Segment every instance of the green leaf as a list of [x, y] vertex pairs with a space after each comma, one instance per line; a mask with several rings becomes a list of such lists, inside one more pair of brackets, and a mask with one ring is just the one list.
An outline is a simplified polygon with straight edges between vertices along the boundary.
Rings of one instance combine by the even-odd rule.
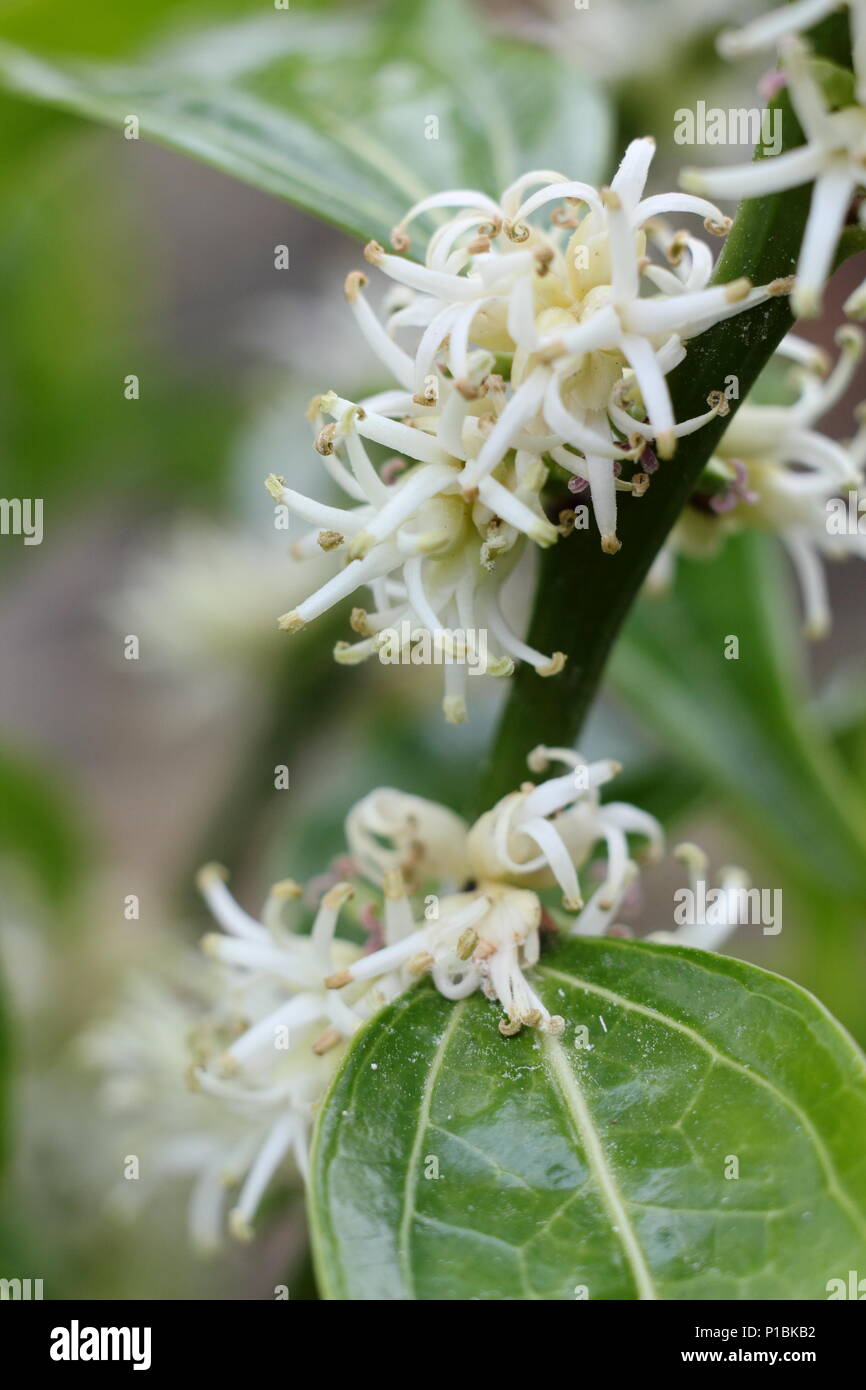
[[[12, 1048], [5, 994], [5, 983], [0, 976], [0, 1183], [5, 1177], [6, 1168], [10, 1145], [9, 1139], [10, 1121], [10, 1084], [12, 1069]], [[5, 1254], [2, 1223], [0, 1218], [0, 1258]]]
[[[866, 1063], [848, 1036], [813, 997], [781, 978], [735, 960], [697, 951], [618, 940], [573, 940], [543, 959], [535, 981], [547, 1005], [568, 1021], [560, 1040], [526, 1030], [511, 1039], [499, 1035], [499, 1010], [478, 995], [455, 1005], [424, 984], [397, 999], [358, 1034], [326, 1099], [313, 1143], [310, 1211], [322, 1295], [339, 1300], [722, 1299], [824, 1299], [828, 1280], [862, 1264], [866, 1224]], [[576, 1026], [588, 1029], [589, 1047], [575, 1047]]]
[[45, 770], [30, 761], [0, 749], [0, 869], [26, 867], [50, 902], [60, 906], [69, 900], [79, 881], [81, 869], [82, 841], [80, 822], [76, 821], [64, 795], [59, 792]]
[[12, 92], [117, 126], [137, 115], [142, 134], [211, 164], [229, 174], [291, 201], [363, 239], [386, 237], [411, 203], [433, 191], [469, 184], [494, 194], [526, 168], [562, 166], [571, 176], [596, 181], [609, 164], [610, 122], [599, 91], [549, 52], [513, 42], [487, 39], [462, 0], [394, 0], [371, 14], [340, 10], [320, 15], [302, 11], [257, 15], [233, 24], [188, 31], [134, 63], [88, 62], [41, 56], [9, 42], [0, 44], [0, 79]]
[[[663, 598], [643, 598], [635, 609], [614, 652], [610, 674], [616, 688], [674, 753], [706, 778], [713, 791], [733, 804], [751, 832], [787, 862], [793, 874], [836, 896], [866, 901], [866, 823], [862, 799], [810, 707], [798, 635], [800, 616], [793, 604], [783, 549], [775, 539], [747, 533], [728, 542], [716, 560], [681, 561], [673, 591]], [[726, 659], [728, 638], [738, 640], [738, 657]]]

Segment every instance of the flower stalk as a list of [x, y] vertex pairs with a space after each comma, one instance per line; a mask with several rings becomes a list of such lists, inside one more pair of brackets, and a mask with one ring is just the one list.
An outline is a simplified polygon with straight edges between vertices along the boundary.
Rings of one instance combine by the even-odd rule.
[[[787, 297], [772, 298], [750, 310], [747, 324], [734, 318], [717, 324], [692, 343], [688, 359], [670, 374], [668, 381], [676, 419], [686, 419], [705, 409], [707, 396], [720, 382], [735, 376], [738, 389], [727, 418], [716, 418], [679, 442], [675, 466], [661, 466], [639, 508], [623, 508], [618, 525], [623, 549], [613, 557], [591, 546], [560, 545], [543, 554], [528, 641], [543, 650], [554, 646], [566, 654], [566, 667], [555, 682], [531, 682], [525, 670], [518, 669], [482, 776], [475, 785], [479, 808], [502, 795], [516, 781], [528, 751], [539, 737], [570, 743], [576, 740], [597, 691], [611, 648], [663, 543], [680, 514], [730, 421], [793, 322]], [[794, 274], [809, 212], [811, 188], [808, 184], [780, 193], [742, 202], [716, 269], [715, 282], [724, 285], [745, 276], [757, 285]], [[811, 37], [815, 53], [838, 61], [846, 15], [824, 23]], [[781, 91], [769, 105], [782, 110], [783, 149], [796, 148], [804, 139], [786, 91]], [[836, 259], [850, 253], [854, 244], [843, 239]]]

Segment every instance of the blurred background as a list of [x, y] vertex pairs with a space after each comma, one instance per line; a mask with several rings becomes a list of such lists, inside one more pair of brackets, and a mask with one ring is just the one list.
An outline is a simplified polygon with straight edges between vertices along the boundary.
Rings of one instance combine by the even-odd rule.
[[[345, 631], [345, 612], [289, 642], [274, 622], [299, 594], [262, 480], [276, 470], [304, 492], [322, 488], [304, 409], [312, 394], [335, 387], [351, 398], [385, 385], [343, 305], [342, 279], [361, 262], [358, 242], [277, 198], [169, 150], [9, 94], [0, 95], [0, 494], [45, 499], [42, 545], [0, 536], [0, 943], [8, 1132], [0, 1223], [0, 1271], [45, 1279], [46, 1297], [268, 1297], [288, 1269], [302, 1281], [304, 1236], [298, 1195], [280, 1203], [257, 1246], [200, 1262], [186, 1251], [183, 1186], [167, 1187], [124, 1222], [112, 1198], [126, 1150], [84, 1041], [95, 1024], [121, 1010], [132, 980], [191, 955], [205, 922], [191, 885], [203, 859], [226, 861], [239, 897], [254, 912], [272, 878], [321, 874], [341, 848], [341, 817], [372, 786], [391, 784], [462, 808], [493, 730], [502, 687], [481, 681], [465, 727], [441, 723], [439, 673], [410, 668], [335, 667], [330, 648]], [[822, 807], [863, 800], [866, 768], [866, 612], [861, 564], [833, 567], [833, 635], [806, 653], [786, 565], [771, 545], [761, 559], [762, 593], [751, 554], [683, 569], [675, 596], [634, 619], [583, 744], [587, 755], [613, 755], [626, 765], [617, 793], [663, 815], [673, 840], [698, 840], [716, 863], [742, 863], [757, 884], [785, 890], [782, 935], [742, 928], [731, 950], [812, 987], [863, 1043], [864, 898], [856, 873], [832, 857], [840, 837]], [[613, 106], [607, 166], [631, 136], [653, 132], [660, 142], [653, 187], [674, 186], [682, 152], [672, 143], [673, 111], [698, 99], [751, 105], [764, 64], [725, 66], [714, 57], [713, 32], [761, 5], [600, 0], [584, 11], [564, 0], [490, 6], [480, 19], [490, 32], [553, 51], [578, 83], [596, 83]], [[72, 11], [34, 0], [0, 2], [0, 40], [37, 53], [121, 63], [171, 35], [243, 19], [270, 7], [249, 3], [81, 3]], [[682, 613], [697, 646], [716, 619], [734, 633], [759, 625], [762, 611], [777, 644], [732, 711], [693, 651], [665, 646], [665, 625]], [[636, 931], [669, 926], [677, 867], [649, 873]], [[808, 334], [830, 349], [842, 302], [864, 271], [851, 265], [837, 279], [825, 317]], [[670, 715], [685, 690], [703, 730], [684, 738]], [[824, 426], [841, 439], [851, 434], [856, 391]], [[332, 7], [291, 5], [326, 25]], [[275, 764], [290, 768], [290, 789], [274, 791]], [[352, 5], [353, 22], [372, 24], [375, 7]], [[289, 269], [275, 268], [277, 247], [289, 248]], [[130, 374], [140, 382], [137, 400], [124, 394]], [[390, 63], [401, 70], [399, 24]], [[829, 849], [812, 834], [813, 817], [826, 832]], [[754, 766], [746, 732], [764, 749]]]

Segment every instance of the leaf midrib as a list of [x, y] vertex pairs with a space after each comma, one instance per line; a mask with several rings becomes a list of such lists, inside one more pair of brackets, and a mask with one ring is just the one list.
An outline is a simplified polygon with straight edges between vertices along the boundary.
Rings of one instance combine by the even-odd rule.
[[559, 1039], [547, 1033], [542, 1040], [549, 1072], [558, 1087], [578, 1141], [585, 1154], [601, 1199], [610, 1216], [612, 1231], [616, 1235], [632, 1274], [639, 1299], [644, 1302], [658, 1300], [659, 1296], [636, 1232], [628, 1215], [626, 1201], [607, 1157], [598, 1131], [576, 1075], [567, 1062], [564, 1049]]
[[450, 1018], [431, 1059], [420, 1101], [417, 1124], [407, 1164], [403, 1195], [403, 1208], [397, 1240], [398, 1257], [408, 1298], [415, 1299], [415, 1283], [412, 1269], [410, 1241], [412, 1223], [416, 1213], [416, 1196], [418, 1180], [418, 1166], [424, 1142], [429, 1126], [435, 1085], [453, 1035], [467, 1003], [462, 1001], [455, 1004]]

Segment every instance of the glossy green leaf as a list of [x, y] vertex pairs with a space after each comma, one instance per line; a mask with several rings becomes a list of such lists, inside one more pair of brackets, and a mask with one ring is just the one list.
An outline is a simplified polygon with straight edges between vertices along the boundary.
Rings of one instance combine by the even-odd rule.
[[322, 1296], [341, 1300], [824, 1299], [827, 1281], [862, 1265], [866, 1248], [866, 1063], [848, 1036], [813, 997], [778, 976], [718, 955], [614, 939], [571, 941], [542, 959], [535, 982], [548, 1007], [568, 1021], [559, 1040], [528, 1030], [508, 1039], [498, 1033], [499, 1009], [479, 995], [454, 1005], [425, 983], [399, 998], [358, 1034], [324, 1104], [313, 1145], [310, 1210]]
[[79, 61], [40, 55], [10, 42], [0, 44], [0, 79], [12, 92], [117, 126], [134, 114], [142, 136], [165, 143], [269, 192], [288, 199], [361, 238], [384, 239], [412, 202], [442, 188], [469, 185], [495, 194], [525, 168], [562, 166], [572, 177], [597, 180], [608, 165], [610, 128], [606, 107], [594, 86], [545, 50], [486, 37], [462, 0], [394, 0], [375, 11], [263, 13], [232, 24], [189, 30], [133, 63]]

